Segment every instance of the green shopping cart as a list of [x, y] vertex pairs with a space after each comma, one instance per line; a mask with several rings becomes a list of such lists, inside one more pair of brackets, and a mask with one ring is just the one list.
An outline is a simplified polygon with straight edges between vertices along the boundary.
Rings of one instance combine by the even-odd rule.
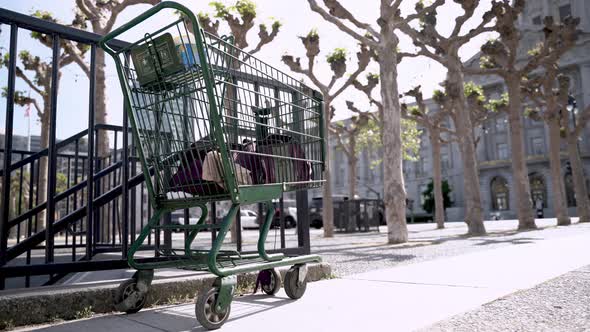
[[[138, 312], [143, 307], [155, 268], [173, 267], [209, 271], [217, 276], [214, 288], [198, 294], [195, 308], [197, 320], [208, 329], [220, 328], [228, 318], [237, 274], [258, 271], [262, 289], [265, 293], [273, 295], [279, 290], [282, 280], [275, 267], [290, 266], [283, 283], [287, 295], [294, 299], [301, 298], [306, 288], [306, 263], [321, 261], [317, 255], [290, 256], [266, 253], [265, 243], [275, 212], [272, 201], [288, 191], [303, 190], [322, 187], [325, 155], [322, 106], [322, 96], [295, 79], [234, 46], [232, 36], [216, 36], [204, 31], [191, 11], [178, 3], [162, 2], [104, 37], [99, 45], [113, 57], [124, 96], [126, 110], [154, 210], [154, 214], [130, 248], [128, 254], [128, 264], [137, 270], [134, 276], [120, 285], [116, 301], [117, 308], [128, 313]], [[260, 230], [256, 254], [245, 254], [232, 250], [221, 250], [223, 242], [241, 204], [267, 203], [268, 210]], [[184, 248], [158, 248], [159, 259], [153, 261], [137, 260], [136, 255], [145, 240], [153, 231], [185, 230]], [[202, 215], [196, 224], [182, 225], [160, 224], [161, 215], [175, 210], [197, 207]], [[207, 223], [207, 202], [228, 201], [232, 204], [221, 223]], [[192, 245], [200, 231], [218, 231], [210, 249], [195, 250]], [[157, 31], [145, 33], [154, 17], [165, 12], [170, 23], [162, 26], [160, 18]], [[124, 48], [115, 50], [108, 43], [116, 38], [125, 40], [126, 35], [136, 35]]]

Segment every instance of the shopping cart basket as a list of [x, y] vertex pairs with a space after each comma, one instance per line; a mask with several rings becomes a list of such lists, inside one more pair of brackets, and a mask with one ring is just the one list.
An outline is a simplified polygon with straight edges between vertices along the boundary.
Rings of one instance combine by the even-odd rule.
[[[268, 254], [265, 249], [265, 241], [275, 213], [272, 201], [287, 191], [302, 190], [320, 187], [324, 181], [322, 177], [324, 164], [324, 133], [321, 95], [295, 79], [234, 46], [232, 37], [217, 37], [202, 30], [193, 13], [182, 5], [172, 2], [162, 2], [104, 37], [99, 44], [114, 59], [124, 96], [126, 109], [155, 213], [127, 252], [129, 265], [138, 270], [133, 278], [120, 285], [116, 307], [131, 314], [142, 309], [155, 268], [179, 267], [210, 271], [218, 277], [213, 288], [198, 295], [195, 314], [200, 323], [208, 329], [219, 328], [228, 318], [237, 274], [258, 271], [263, 291], [274, 295], [280, 287], [281, 279], [275, 267], [292, 266], [285, 276], [284, 287], [288, 296], [294, 299], [301, 297], [306, 289], [306, 262], [320, 262], [320, 257], [313, 255], [287, 257], [282, 254]], [[241, 205], [267, 202], [268, 210], [260, 232], [256, 254], [245, 254], [220, 249]], [[185, 229], [184, 249], [160, 249], [160, 260], [147, 262], [136, 260], [136, 253], [152, 231]], [[160, 220], [163, 213], [194, 207], [201, 208], [201, 217], [195, 225], [161, 225]], [[225, 200], [232, 202], [229, 211], [220, 223], [206, 223], [207, 211], [206, 203]], [[191, 246], [198, 233], [204, 230], [215, 230], [219, 233], [208, 250], [193, 250]], [[145, 33], [147, 20], [165, 9], [174, 18], [153, 33]], [[115, 50], [108, 43], [114, 39], [133, 32], [142, 34], [124, 48]]]

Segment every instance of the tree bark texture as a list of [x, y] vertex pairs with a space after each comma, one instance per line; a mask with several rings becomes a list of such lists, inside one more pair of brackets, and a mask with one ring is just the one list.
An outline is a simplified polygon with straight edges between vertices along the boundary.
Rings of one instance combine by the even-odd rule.
[[[39, 178], [38, 185], [36, 189], [36, 198], [38, 203], [40, 204], [47, 201], [48, 170], [48, 159], [46, 156], [39, 159], [39, 170], [37, 175]], [[43, 114], [40, 120], [41, 126], [40, 148], [44, 149], [48, 147], [49, 139], [49, 135], [51, 104], [49, 95], [43, 97], [44, 107]], [[32, 232], [39, 231], [45, 228], [46, 220], [46, 212], [44, 208], [37, 216], [36, 223]]]
[[577, 136], [569, 133], [567, 140], [568, 151], [572, 173], [576, 202], [576, 207], [579, 218], [579, 222], [590, 222], [590, 199], [588, 195], [588, 190], [586, 184], [586, 179], [584, 175], [582, 162], [577, 143]]
[[[322, 218], [324, 234], [324, 237], [333, 237], [334, 231], [333, 208], [331, 173], [331, 152], [327, 136], [329, 132], [330, 120], [330, 111], [331, 99], [325, 99], [323, 104], [324, 128], [324, 133], [326, 133], [326, 138], [324, 142], [325, 148], [325, 167], [323, 177], [326, 180], [323, 186], [322, 213]], [[324, 93], [324, 97], [328, 96]]]
[[558, 225], [570, 225], [571, 221], [568, 215], [565, 196], [565, 190], [564, 179], [561, 170], [561, 155], [560, 157], [561, 141], [559, 117], [554, 117], [548, 122], [549, 132], [549, 155], [551, 179], [553, 190], [553, 203]]
[[448, 88], [448, 93], [452, 94], [455, 101], [454, 108], [455, 113], [453, 119], [455, 123], [457, 135], [459, 138], [459, 147], [462, 155], [463, 173], [463, 178], [465, 198], [465, 222], [468, 227], [468, 235], [481, 235], [486, 233], [485, 227], [483, 221], [483, 211], [482, 207], [479, 180], [479, 173], [477, 167], [477, 161], [473, 131], [474, 131], [469, 109], [465, 106], [466, 102], [464, 92], [464, 77], [462, 71], [458, 69], [461, 64], [456, 64], [456, 69], [451, 71], [452, 65], [449, 69], [447, 81], [452, 87]]
[[349, 146], [350, 150], [347, 155], [348, 159], [349, 175], [349, 199], [354, 199], [356, 194], [357, 174], [357, 170], [358, 158], [355, 152], [356, 148], [356, 138], [354, 135], [350, 135], [349, 140]]
[[444, 202], [442, 186], [441, 152], [441, 148], [440, 133], [438, 128], [432, 127], [429, 131], [430, 142], [432, 147], [433, 173], [433, 186], [435, 207], [434, 211], [435, 215], [435, 221], [437, 225], [437, 229], [443, 229], [445, 220], [444, 213]]
[[401, 134], [401, 110], [398, 97], [399, 93], [397, 82], [397, 55], [394, 51], [397, 47], [398, 41], [390, 25], [384, 24], [381, 29], [382, 42], [379, 53], [385, 55], [380, 60], [381, 96], [384, 109], [383, 140], [384, 193], [384, 200], [386, 219], [388, 227], [388, 244], [407, 242], [408, 238], [406, 219], [406, 194], [402, 169], [402, 159], [403, 161]]
[[516, 204], [519, 223], [518, 230], [537, 229], [535, 222], [533, 212], [533, 206], [530, 189], [530, 182], [527, 169], [526, 160], [526, 153], [524, 141], [523, 130], [522, 108], [520, 84], [520, 75], [506, 80], [509, 96], [509, 111], [510, 142], [512, 150], [511, 156], [513, 176], [513, 184], [516, 191]]

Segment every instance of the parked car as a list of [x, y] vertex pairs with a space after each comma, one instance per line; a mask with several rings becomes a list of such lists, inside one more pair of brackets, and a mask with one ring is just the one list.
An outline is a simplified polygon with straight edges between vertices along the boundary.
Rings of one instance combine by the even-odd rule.
[[[291, 228], [296, 227], [297, 223], [297, 209], [295, 200], [285, 200], [283, 201], [285, 228]], [[280, 200], [273, 200], [273, 205], [275, 209], [275, 213], [271, 224], [271, 228], [280, 227], [281, 214], [280, 207]], [[264, 214], [259, 217], [257, 221], [259, 225], [264, 222], [265, 215]]]
[[259, 228], [259, 225], [257, 221], [258, 220], [258, 216], [256, 212], [249, 210], [244, 209], [240, 210], [240, 220], [242, 229], [255, 229]]

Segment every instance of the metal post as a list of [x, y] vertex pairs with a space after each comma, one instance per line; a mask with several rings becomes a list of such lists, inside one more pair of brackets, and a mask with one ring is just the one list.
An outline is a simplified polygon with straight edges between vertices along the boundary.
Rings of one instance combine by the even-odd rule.
[[92, 44], [90, 52], [90, 65], [89, 88], [89, 99], [88, 122], [88, 151], [87, 198], [86, 229], [86, 260], [91, 260], [93, 255], [93, 248], [92, 244], [93, 240], [93, 221], [94, 213], [93, 209], [94, 177], [94, 130], [95, 96], [96, 52], [96, 44]]
[[[17, 42], [18, 30], [17, 25], [12, 23], [11, 28], [8, 73], [8, 81], [5, 130], [4, 158], [3, 163], [4, 175], [2, 179], [2, 212], [0, 222], [0, 252], [3, 253], [0, 257], [0, 266], [6, 265], [6, 256], [3, 254], [6, 253], [9, 230], [8, 227], [10, 188], [10, 171], [13, 128], [14, 108], [15, 79], [16, 75]], [[5, 289], [5, 278], [0, 276], [0, 290]]]
[[129, 195], [128, 183], [129, 175], [129, 132], [127, 111], [123, 112], [123, 140], [122, 144], [123, 148], [122, 164], [123, 180], [121, 185], [122, 189], [122, 222], [123, 226], [122, 251], [122, 258], [126, 259], [127, 257], [129, 234]]
[[59, 35], [53, 33], [52, 54], [52, 70], [50, 98], [51, 102], [49, 130], [48, 163], [47, 201], [46, 214], [45, 251], [45, 263], [53, 262], [54, 246], [54, 242], [53, 225], [55, 217], [55, 198], [57, 170], [56, 126], [57, 112], [57, 105], [58, 83], [60, 40]]

